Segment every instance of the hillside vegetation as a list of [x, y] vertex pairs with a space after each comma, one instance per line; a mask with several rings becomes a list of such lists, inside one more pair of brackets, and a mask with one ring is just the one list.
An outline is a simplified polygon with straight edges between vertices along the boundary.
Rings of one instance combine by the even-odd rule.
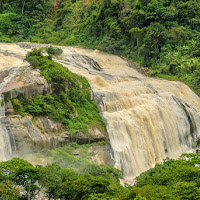
[[172, 80], [180, 80], [186, 83], [194, 89], [200, 95], [200, 66], [199, 62], [200, 48], [200, 2], [196, 0], [98, 0], [26, 0], [2, 0], [0, 7], [0, 41], [5, 42], [10, 42], [27, 41], [45, 43], [52, 43], [62, 45], [78, 45], [90, 48], [96, 48], [108, 52], [122, 55], [138, 63], [151, 69], [150, 75], [165, 78]]
[[[94, 100], [91, 100], [91, 89], [89, 84], [87, 80], [83, 77], [81, 77], [71, 72], [66, 68], [59, 64], [53, 61], [51, 56], [42, 56], [42, 49], [33, 49], [33, 51], [29, 52], [26, 59], [31, 65], [34, 68], [40, 69], [40, 73], [47, 81], [51, 85], [53, 90], [52, 94], [43, 95], [39, 95], [32, 98], [33, 99], [28, 99], [20, 95], [17, 99], [12, 99], [12, 103], [14, 108], [17, 113], [23, 116], [28, 113], [34, 117], [41, 116], [48, 116], [52, 119], [63, 124], [66, 130], [70, 132], [71, 136], [76, 133], [80, 132], [87, 133], [88, 129], [94, 126], [100, 129], [105, 134], [106, 127], [98, 112], [98, 108]], [[55, 49], [51, 47], [46, 50], [51, 54], [63, 51], [60, 49]]]
[[[59, 45], [75, 45], [98, 49], [108, 52], [124, 56], [141, 65], [149, 68], [152, 76], [166, 78], [172, 80], [180, 80], [186, 83], [200, 96], [200, 1], [196, 0], [78, 0], [0, 0], [0, 42], [19, 42], [26, 41], [44, 43], [51, 43]], [[163, 164], [158, 164], [153, 168], [137, 177], [137, 183], [133, 186], [122, 187], [119, 183], [121, 172], [109, 166], [91, 164], [87, 159], [86, 147], [72, 143], [68, 145], [53, 150], [48, 153], [54, 163], [46, 166], [35, 166], [24, 160], [16, 158], [9, 161], [0, 163], [0, 199], [18, 200], [35, 199], [38, 192], [50, 199], [95, 200], [158, 200], [162, 199], [179, 200], [200, 200], [200, 156], [196, 154], [186, 154], [177, 160], [165, 160]], [[36, 49], [29, 53], [26, 59], [35, 68], [39, 69], [41, 73], [54, 88], [54, 92], [45, 96], [40, 95], [30, 99], [20, 98], [11, 100], [16, 111], [23, 116], [28, 113], [35, 117], [42, 115], [47, 115], [54, 120], [62, 122], [66, 129], [70, 131], [72, 135], [78, 132], [86, 132], [91, 125], [99, 125], [105, 129], [105, 125], [98, 113], [97, 105], [90, 99], [90, 88], [87, 80], [72, 73], [61, 65], [53, 61], [50, 56], [42, 56], [41, 51]], [[83, 153], [80, 158], [74, 157], [73, 152], [77, 149], [81, 149]], [[60, 53], [58, 50], [49, 49], [49, 54]]]
[[[165, 199], [176, 200], [198, 200], [200, 197], [200, 180], [199, 182], [200, 170], [199, 166], [200, 158], [198, 154], [188, 154], [184, 155], [178, 160], [167, 160], [162, 164], [157, 164], [155, 168], [149, 170], [138, 177], [136, 185], [123, 187], [119, 183], [119, 179], [120, 175], [119, 171], [109, 166], [91, 164], [82, 158], [77, 158], [72, 156], [71, 153], [74, 149], [79, 148], [76, 144], [72, 144], [65, 147], [53, 150], [50, 153], [53, 159], [62, 160], [61, 167], [56, 163], [45, 166], [38, 165], [34, 167], [33, 165], [26, 161], [21, 159], [15, 158], [9, 161], [0, 163], [0, 198], [3, 199], [15, 200], [20, 199], [20, 200], [35, 199], [37, 194], [41, 191], [44, 195], [50, 199], [93, 200], [157, 200]], [[78, 171], [73, 169], [77, 163], [79, 163]], [[19, 194], [19, 188], [24, 189], [23, 193]], [[80, 170], [80, 166], [83, 166], [82, 170]], [[69, 168], [61, 168], [63, 167], [71, 167]]]

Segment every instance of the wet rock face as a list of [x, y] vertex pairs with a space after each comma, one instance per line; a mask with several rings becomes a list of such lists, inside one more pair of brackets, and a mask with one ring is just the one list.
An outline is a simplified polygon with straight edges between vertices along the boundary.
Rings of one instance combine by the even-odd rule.
[[[93, 163], [97, 164], [114, 165], [115, 163], [115, 162], [112, 157], [110, 153], [111, 151], [110, 146], [109, 144], [103, 145], [97, 144], [93, 144], [93, 145], [86, 149], [88, 156], [87, 154], [87, 159], [91, 161]], [[85, 152], [81, 149], [76, 149], [75, 151], [74, 149], [73, 155], [77, 157], [81, 157], [83, 152]]]
[[52, 92], [51, 85], [48, 84], [45, 78], [40, 75], [40, 71], [36, 69], [37, 70], [33, 70], [30, 66], [26, 66], [28, 67], [14, 68], [3, 70], [2, 69], [1, 73], [6, 75], [2, 79], [1, 84], [4, 85], [1, 90], [1, 92], [4, 96], [6, 102], [7, 102], [12, 99], [21, 96], [28, 98], [31, 98], [37, 95], [42, 94], [46, 95]]
[[[97, 103], [99, 107], [99, 111], [107, 126], [107, 139], [109, 142], [115, 167], [122, 170], [126, 178], [132, 178], [147, 170], [167, 157], [172, 158], [176, 158], [182, 154], [192, 149], [196, 146], [196, 142], [200, 136], [200, 99], [185, 84], [178, 82], [174, 82], [158, 79], [149, 78], [141, 74], [131, 65], [127, 61], [116, 56], [107, 54], [96, 50], [89, 50], [71, 47], [60, 47], [64, 52], [55, 61], [60, 63], [71, 71], [87, 78], [93, 90], [92, 97]], [[0, 88], [7, 95], [7, 99], [12, 98], [18, 94], [30, 96], [34, 94], [51, 92], [51, 87], [44, 82], [37, 71], [29, 71], [26, 76], [33, 73], [29, 78], [20, 82], [29, 66], [23, 60], [26, 54], [32, 47], [41, 48], [41, 44], [22, 43], [20, 44], [0, 44], [0, 66], [0, 70], [5, 71], [0, 76], [0, 81], [3, 81]], [[16, 150], [20, 145], [20, 139], [25, 147], [23, 140], [28, 141], [30, 137], [35, 138], [31, 144], [31, 149], [40, 148], [34, 145], [34, 141], [40, 141], [47, 136], [37, 127], [44, 126], [49, 127], [45, 122], [36, 121], [40, 126], [31, 125], [31, 119], [23, 118], [17, 124], [17, 119], [11, 119], [10, 116], [6, 123], [16, 124], [17, 129], [13, 132], [15, 136], [20, 137], [20, 131], [26, 132], [22, 138], [16, 139]], [[84, 143], [90, 140], [99, 141], [106, 136], [98, 128], [87, 135], [79, 133], [75, 136], [79, 143]], [[11, 106], [7, 103], [6, 108], [6, 112], [9, 116], [13, 111]], [[44, 141], [39, 146], [44, 149], [50, 147]], [[65, 141], [68, 140], [68, 133], [61, 133]], [[57, 145], [55, 136], [51, 136], [52, 144]], [[98, 162], [104, 159], [104, 153], [100, 154]], [[15, 78], [6, 78], [6, 72]], [[9, 62], [5, 65], [5, 57], [7, 56]], [[16, 75], [21, 73], [20, 78], [16, 80]], [[6, 133], [5, 128], [1, 128], [0, 131]], [[8, 72], [11, 68], [15, 69], [12, 73]], [[36, 80], [32, 81], [32, 76], [37, 77]], [[40, 132], [39, 136], [35, 131], [35, 128]], [[9, 83], [7, 91], [5, 83]], [[28, 87], [27, 92], [23, 83]], [[20, 86], [15, 87], [17, 81]], [[0, 143], [4, 142], [0, 137]], [[14, 148], [9, 148], [11, 152]], [[14, 59], [9, 59], [14, 56]], [[26, 67], [26, 70], [22, 72]]]
[[[13, 156], [18, 156], [26, 154], [35, 153], [48, 150], [61, 145], [69, 143], [71, 141], [77, 141], [81, 144], [87, 143], [90, 141], [96, 141], [105, 140], [105, 134], [102, 135], [98, 130], [92, 131], [87, 135], [82, 133], [78, 133], [77, 137], [71, 138], [70, 133], [65, 130], [62, 124], [55, 122], [47, 117], [38, 117], [36, 120], [29, 116], [22, 117], [15, 114], [11, 101], [13, 98], [24, 97], [29, 99], [39, 95], [45, 95], [53, 93], [51, 85], [47, 83], [46, 79], [40, 75], [40, 71], [37, 69], [33, 69], [24, 59], [26, 55], [33, 47], [40, 48], [40, 45], [32, 45], [20, 44], [20, 46], [15, 44], [0, 44], [0, 87], [1, 101], [4, 102], [4, 106], [0, 106], [0, 146], [0, 160], [5, 160], [10, 158]], [[91, 64], [97, 68], [99, 67], [97, 63], [91, 61]], [[26, 49], [19, 47], [21, 46], [25, 47]], [[88, 60], [87, 56], [85, 59]]]
[[[2, 114], [0, 119], [2, 128], [1, 131], [2, 140], [2, 144], [3, 148], [0, 152], [1, 156], [1, 160], [5, 160], [15, 155], [20, 155], [26, 153], [30, 153], [43, 151], [68, 142], [70, 138], [66, 139], [61, 136], [56, 136], [53, 134], [47, 134], [46, 127], [49, 122], [49, 125], [48, 129], [50, 133], [56, 132], [60, 133], [64, 131], [63, 129], [54, 130], [55, 122], [51, 122], [47, 118], [48, 123], [45, 124], [45, 119], [39, 119], [42, 123], [39, 130], [36, 121], [34, 125], [32, 117], [23, 117], [25, 118], [14, 117], [16, 114], [13, 108], [12, 104], [10, 100], [20, 97], [32, 98], [37, 95], [43, 94], [45, 95], [51, 93], [51, 85], [48, 84], [44, 77], [41, 76], [39, 70], [33, 70], [28, 64], [23, 62], [23, 58], [19, 57], [15, 54], [9, 54], [8, 50], [4, 55], [5, 60], [7, 56], [8, 62], [5, 66], [0, 65], [0, 92], [3, 97], [4, 102], [4, 106], [1, 110]], [[24, 63], [20, 67], [15, 65], [20, 63]], [[12, 57], [15, 58], [13, 62]], [[0, 55], [0, 61], [1, 59], [1, 53]], [[21, 62], [19, 61], [21, 58]]]
[[[36, 122], [33, 122], [33, 121], [32, 117], [27, 116], [22, 118], [16, 117], [6, 117], [1, 119], [2, 124], [5, 126], [9, 134], [10, 135], [14, 134], [14, 143], [11, 144], [13, 154], [20, 155], [32, 153], [36, 153], [51, 149], [57, 146], [68, 143], [70, 139], [69, 133], [66, 133], [63, 128], [59, 127], [58, 124], [47, 118], [42, 117], [38, 118]], [[39, 125], [38, 121], [42, 123], [42, 125]], [[48, 127], [48, 129], [44, 128]]]
[[106, 140], [106, 136], [104, 132], [101, 132], [98, 128], [94, 127], [94, 128], [89, 129], [87, 134], [81, 132], [74, 135], [73, 136], [72, 141], [77, 142], [79, 144], [86, 144], [96, 142], [104, 141]]
[[110, 153], [111, 152], [110, 145], [96, 145], [89, 147], [87, 150], [87, 151], [92, 154], [87, 158], [92, 162], [97, 164], [101, 164], [114, 165], [115, 163], [115, 162]]

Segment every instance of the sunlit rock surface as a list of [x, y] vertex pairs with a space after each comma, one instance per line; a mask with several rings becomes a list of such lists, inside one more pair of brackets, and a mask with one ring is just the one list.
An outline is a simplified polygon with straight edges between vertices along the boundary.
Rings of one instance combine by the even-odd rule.
[[[72, 47], [61, 47], [63, 51], [62, 55], [55, 59], [58, 62], [72, 71], [87, 78], [91, 84], [94, 98], [98, 104], [101, 115], [107, 125], [107, 135], [112, 151], [112, 156], [115, 162], [114, 166], [119, 169], [123, 170], [125, 178], [132, 178], [147, 170], [152, 167], [157, 163], [161, 162], [166, 158], [176, 158], [185, 152], [189, 151], [196, 146], [196, 141], [200, 134], [200, 99], [185, 84], [178, 82], [174, 82], [146, 77], [135, 70], [132, 65], [122, 58], [104, 53], [97, 50], [90, 50]], [[33, 47], [38, 48], [45, 45], [26, 43], [19, 44], [0, 44], [0, 70], [11, 67], [23, 67], [27, 65], [23, 60], [25, 55]], [[2, 135], [0, 143], [3, 143]]]

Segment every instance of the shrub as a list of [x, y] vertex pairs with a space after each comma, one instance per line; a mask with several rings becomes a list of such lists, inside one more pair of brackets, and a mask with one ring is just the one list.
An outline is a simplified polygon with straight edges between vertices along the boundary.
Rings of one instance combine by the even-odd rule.
[[62, 49], [58, 48], [55, 48], [51, 46], [46, 49], [46, 50], [48, 54], [53, 55], [58, 55], [62, 54], [63, 50], [62, 52]]
[[86, 79], [75, 74], [71, 72], [66, 68], [59, 64], [53, 61], [50, 57], [46, 56], [42, 56], [41, 49], [33, 49], [33, 51], [28, 53], [26, 59], [34, 68], [38, 68], [49, 84], [52, 84], [53, 90], [53, 94], [44, 95], [40, 95], [36, 96], [31, 99], [27, 99], [23, 97], [19, 97], [18, 99], [13, 99], [12, 102], [14, 108], [17, 113], [24, 116], [25, 112], [29, 113], [33, 116], [47, 115], [54, 120], [63, 123], [66, 130], [70, 131], [72, 135], [80, 131], [86, 133], [89, 127], [93, 126], [97, 123], [102, 131], [105, 131], [105, 125], [98, 112], [98, 108], [94, 101], [91, 100], [90, 86]]

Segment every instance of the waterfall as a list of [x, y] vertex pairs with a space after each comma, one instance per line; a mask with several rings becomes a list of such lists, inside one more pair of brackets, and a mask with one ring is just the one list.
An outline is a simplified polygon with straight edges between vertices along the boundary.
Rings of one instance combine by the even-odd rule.
[[[90, 50], [72, 47], [60, 47], [64, 51], [57, 61], [76, 74], [86, 77], [90, 84], [93, 91], [94, 97], [99, 107], [99, 111], [107, 126], [107, 135], [112, 151], [112, 157], [115, 161], [115, 167], [119, 169], [123, 170], [125, 178], [131, 179], [150, 168], [154, 167], [156, 163], [160, 163], [167, 158], [178, 158], [181, 154], [189, 151], [195, 148], [196, 141], [200, 136], [200, 98], [187, 86], [180, 82], [164, 80], [146, 77], [135, 70], [134, 65], [119, 57], [95, 50]], [[0, 153], [5, 159], [16, 150], [14, 135], [12, 132], [12, 128], [6, 127], [5, 118], [5, 109], [1, 103], [0, 110], [0, 134]], [[13, 69], [0, 85], [0, 94], [6, 87], [6, 83], [15, 78], [16, 71]], [[13, 51], [20, 56], [24, 56], [28, 49], [24, 49], [17, 45], [9, 45], [9, 52]], [[7, 65], [11, 67], [14, 66], [24, 66], [23, 61], [17, 62], [16, 59], [10, 59]], [[6, 43], [2, 48], [6, 50]], [[1, 94], [0, 100], [4, 101]], [[32, 45], [30, 42], [28, 46]]]
[[121, 95], [116, 97], [111, 101], [109, 97], [104, 97], [104, 116], [107, 120], [108, 132], [111, 145], [113, 149], [114, 157], [117, 164], [114, 166], [124, 171], [124, 176], [127, 178], [133, 178], [142, 172], [154, 167], [156, 163], [160, 163], [166, 158], [176, 158], [183, 153], [195, 148], [196, 141], [200, 132], [200, 114], [194, 105], [188, 105], [183, 99], [178, 101], [167, 95], [163, 100], [163, 97], [157, 97], [157, 102], [154, 100], [147, 97], [138, 99], [138, 103], [134, 102], [133, 94], [130, 95], [132, 96], [120, 98]]
[[10, 140], [10, 138], [8, 132], [6, 128], [2, 122], [2, 120], [5, 116], [5, 113], [4, 98], [2, 94], [0, 96], [0, 103], [1, 101], [0, 108], [0, 159], [1, 161], [5, 161], [5, 160], [9, 159], [12, 153], [11, 145]]
[[11, 158], [12, 152], [11, 146], [10, 139], [8, 132], [4, 125], [2, 123], [0, 118], [0, 161], [5, 161]]
[[185, 153], [195, 148], [197, 138], [200, 137], [200, 98], [192, 92], [187, 86], [180, 82], [175, 82], [158, 79], [149, 78], [139, 73], [124, 60], [116, 56], [96, 51], [70, 47], [63, 47], [64, 54], [59, 62], [73, 72], [86, 77], [89, 81], [93, 90], [95, 99], [99, 106], [100, 113], [106, 123], [108, 137], [112, 150], [115, 163], [115, 167], [123, 171], [125, 179], [131, 179], [150, 168], [154, 167], [156, 163], [160, 163], [168, 157], [176, 159], [183, 153]]
[[[9, 126], [8, 124], [7, 127], [4, 123], [5, 119], [6, 119], [5, 112], [5, 108], [4, 95], [1, 93], [0, 96], [0, 161], [4, 161], [10, 159], [15, 152], [16, 152], [16, 146], [15, 141], [14, 134], [12, 130]], [[12, 70], [14, 71], [9, 72], [7, 77], [5, 77], [3, 81], [0, 85], [0, 92], [1, 92], [4, 90], [9, 82], [16, 74], [16, 70]]]

